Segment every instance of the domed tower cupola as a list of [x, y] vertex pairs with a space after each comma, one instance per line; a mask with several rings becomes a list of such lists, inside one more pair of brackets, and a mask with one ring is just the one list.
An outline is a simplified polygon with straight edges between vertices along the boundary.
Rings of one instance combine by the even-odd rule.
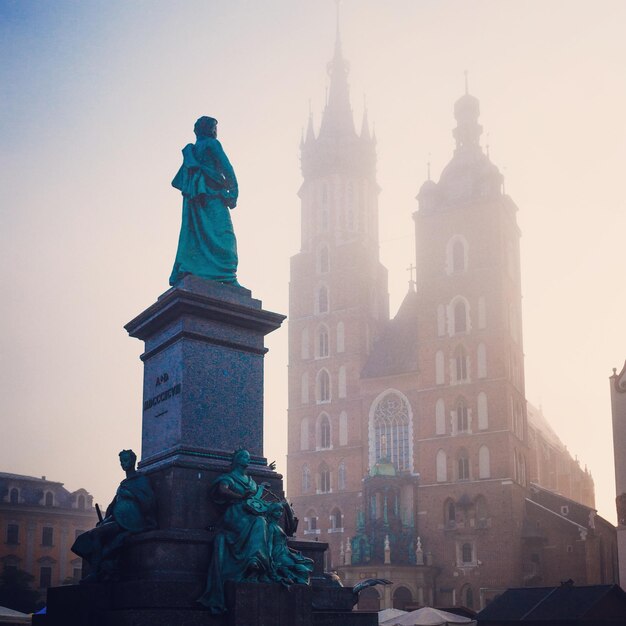
[[430, 168], [430, 163], [428, 163], [427, 170], [427, 180], [422, 184], [416, 197], [418, 201], [419, 210], [423, 212], [428, 212], [433, 211], [436, 209], [438, 201], [438, 185], [431, 179]]
[[457, 126], [453, 131], [453, 135], [456, 141], [456, 150], [479, 149], [479, 142], [482, 131], [482, 127], [478, 122], [480, 111], [479, 102], [477, 98], [469, 94], [467, 76], [467, 71], [465, 77], [465, 94], [457, 100], [454, 106], [454, 115], [457, 122]]

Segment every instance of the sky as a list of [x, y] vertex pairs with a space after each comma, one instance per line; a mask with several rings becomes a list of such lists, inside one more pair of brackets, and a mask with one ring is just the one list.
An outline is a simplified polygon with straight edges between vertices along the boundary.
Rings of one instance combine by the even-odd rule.
[[[299, 250], [299, 141], [311, 109], [317, 127], [323, 107], [335, 37], [335, 4], [332, 0], [66, 1], [0, 0], [0, 260], [1, 264], [0, 336], [0, 470], [57, 479], [72, 490], [85, 486], [102, 505], [109, 501], [121, 476], [116, 453], [123, 448], [140, 449], [142, 370], [140, 341], [129, 338], [122, 327], [166, 291], [180, 226], [181, 196], [169, 185], [181, 162], [180, 149], [193, 139], [192, 125], [201, 114], [218, 118], [220, 138], [240, 181], [240, 201], [233, 215], [240, 256], [239, 278], [270, 311], [288, 313], [289, 258]], [[388, 267], [391, 310], [395, 312], [408, 287], [408, 267], [415, 259], [412, 213], [430, 161], [434, 180], [452, 156], [453, 103], [463, 92], [466, 69], [470, 92], [481, 100], [482, 143], [505, 176], [506, 191], [519, 206], [527, 399], [542, 410], [568, 448], [594, 475], [599, 513], [615, 523], [613, 454], [608, 376], [626, 360], [626, 298], [622, 286], [626, 208], [623, 179], [626, 160], [625, 2], [614, 0], [342, 0], [340, 14], [343, 51], [350, 64], [351, 101], [358, 129], [366, 106], [377, 136], [381, 261]], [[265, 454], [285, 471], [287, 387], [287, 326], [267, 336], [265, 399]]]

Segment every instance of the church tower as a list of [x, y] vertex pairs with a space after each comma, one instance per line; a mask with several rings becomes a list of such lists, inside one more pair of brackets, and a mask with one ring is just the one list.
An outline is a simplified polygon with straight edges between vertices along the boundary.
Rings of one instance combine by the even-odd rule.
[[515, 571], [522, 560], [520, 539], [494, 546], [489, 527], [502, 525], [519, 534], [524, 508], [528, 482], [528, 451], [522, 339], [519, 231], [516, 220], [517, 207], [503, 191], [503, 177], [480, 147], [479, 101], [467, 92], [454, 105], [456, 150], [437, 183], [428, 179], [418, 193], [419, 210], [415, 212], [417, 269], [419, 348], [418, 360], [419, 380], [416, 437], [416, 464], [420, 470], [420, 531], [429, 538], [429, 547], [445, 565], [440, 578], [439, 602], [476, 606], [479, 592], [474, 577], [480, 575], [482, 594], [486, 587], [520, 583], [521, 571]]
[[338, 31], [334, 55], [328, 66], [330, 85], [319, 131], [316, 135], [311, 115], [301, 146], [302, 185], [299, 192], [301, 203], [301, 250], [291, 260], [289, 334], [288, 495], [300, 520], [299, 535], [309, 539], [319, 537], [330, 544], [328, 567], [337, 567], [346, 539], [344, 528], [355, 528], [363, 476], [368, 472], [363, 450], [368, 438], [360, 420], [359, 376], [372, 344], [382, 326], [388, 319], [387, 271], [379, 262], [378, 239], [378, 186], [376, 180], [375, 138], [370, 135], [366, 113], [360, 134], [356, 132], [349, 98], [348, 65], [342, 54]]

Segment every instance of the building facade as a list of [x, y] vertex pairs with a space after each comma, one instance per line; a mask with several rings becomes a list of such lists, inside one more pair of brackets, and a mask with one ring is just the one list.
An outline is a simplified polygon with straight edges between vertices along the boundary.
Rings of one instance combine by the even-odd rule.
[[[337, 569], [348, 582], [383, 573], [404, 583], [386, 589], [377, 601], [381, 608], [432, 603], [441, 606], [463, 605], [479, 608], [507, 587], [552, 582], [550, 569], [539, 566], [553, 527], [575, 528], [584, 542], [603, 532], [606, 563], [596, 582], [612, 582], [614, 554], [610, 528], [596, 522], [592, 478], [567, 451], [539, 411], [527, 406], [524, 383], [519, 238], [515, 203], [503, 192], [503, 176], [480, 147], [479, 101], [467, 92], [454, 104], [456, 150], [437, 183], [428, 179], [419, 190], [415, 222], [417, 276], [393, 320], [389, 318], [386, 270], [379, 261], [375, 138], [369, 134], [367, 116], [357, 134], [350, 106], [347, 70], [338, 38], [331, 64], [328, 100], [317, 135], [311, 119], [301, 147], [301, 250], [291, 261], [289, 344], [289, 382], [288, 489], [301, 523], [301, 535], [329, 542], [328, 567]], [[573, 554], [568, 577], [593, 580], [586, 551], [567, 543], [564, 555]], [[587, 509], [584, 534], [563, 513], [574, 500]], [[551, 490], [563, 504], [536, 504], [537, 494]], [[525, 532], [539, 547], [531, 550]], [[548, 518], [537, 521], [538, 510]]]
[[26, 571], [34, 577], [34, 587], [44, 592], [46, 588], [80, 580], [82, 561], [70, 549], [76, 537], [96, 525], [97, 519], [91, 496], [84, 488], [70, 493], [61, 483], [48, 480], [44, 477], [39, 478], [0, 472], [0, 561], [4, 569], [14, 568]]

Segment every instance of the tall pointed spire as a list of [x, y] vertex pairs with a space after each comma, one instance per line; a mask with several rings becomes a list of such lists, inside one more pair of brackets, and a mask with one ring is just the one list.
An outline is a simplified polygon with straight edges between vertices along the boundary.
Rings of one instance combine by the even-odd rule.
[[336, 36], [333, 59], [328, 65], [328, 70], [330, 81], [326, 106], [323, 115], [319, 135], [324, 136], [332, 134], [337, 136], [346, 135], [355, 135], [354, 123], [350, 103], [347, 76], [349, 67], [342, 54], [339, 13], [339, 2], [337, 2], [337, 13]]

